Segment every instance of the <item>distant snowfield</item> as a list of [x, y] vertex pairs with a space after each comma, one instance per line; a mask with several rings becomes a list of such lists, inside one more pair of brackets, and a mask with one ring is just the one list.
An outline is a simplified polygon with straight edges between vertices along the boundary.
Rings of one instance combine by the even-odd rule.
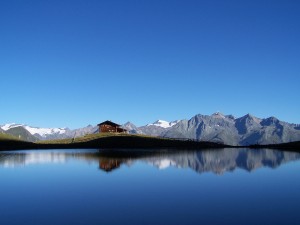
[[2, 126], [1, 127], [2, 130], [6, 131], [12, 128], [23, 126], [22, 124], [18, 124], [13, 123], [9, 124], [6, 124]]
[[24, 126], [24, 128], [30, 132], [30, 133], [34, 135], [34, 134], [38, 134], [42, 136], [44, 136], [54, 134], [62, 134], [66, 133], [66, 130], [62, 128], [36, 128], [28, 126]]
[[156, 122], [149, 124], [146, 125], [149, 126], [156, 126], [164, 128], [169, 128], [175, 125], [179, 122], [180, 122], [180, 120], [171, 122], [169, 122], [162, 120], [157, 120]]
[[6, 131], [12, 128], [21, 127], [23, 127], [33, 135], [37, 134], [43, 137], [45, 137], [48, 135], [58, 134], [62, 134], [66, 133], [66, 129], [64, 128], [41, 128], [33, 127], [26, 125], [22, 124], [10, 123], [11, 124], [6, 124], [0, 127], [5, 131]]

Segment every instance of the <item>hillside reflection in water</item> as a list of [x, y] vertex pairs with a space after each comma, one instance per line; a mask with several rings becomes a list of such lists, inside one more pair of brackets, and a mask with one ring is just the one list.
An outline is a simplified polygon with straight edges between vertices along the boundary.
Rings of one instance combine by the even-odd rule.
[[200, 224], [229, 225], [278, 224], [300, 224], [299, 204], [300, 200], [300, 154], [295, 152], [284, 152], [272, 150], [230, 149], [194, 151], [140, 150], [100, 150], [45, 150], [0, 152], [0, 175], [1, 179], [0, 204], [1, 225], [37, 224], [50, 225], [80, 224], [85, 225], [111, 224], [138, 225], [142, 224], [169, 225], [180, 224], [189, 225]]
[[156, 167], [159, 169], [164, 169], [170, 167], [183, 168], [189, 168], [198, 173], [211, 172], [218, 174], [222, 174], [229, 171], [233, 171], [237, 169], [243, 169], [250, 172], [256, 169], [264, 167], [276, 168], [283, 164], [300, 159], [300, 153], [292, 152], [285, 152], [274, 150], [260, 149], [262, 150], [242, 149], [229, 149], [218, 150], [186, 151], [154, 150], [68, 150], [26, 151], [6, 152], [0, 153], [0, 166], [9, 167], [25, 166], [32, 164], [57, 163], [66, 163], [70, 160], [80, 160], [89, 163], [93, 162], [98, 164], [100, 171], [111, 172], [119, 168], [123, 165], [132, 165], [139, 161]]

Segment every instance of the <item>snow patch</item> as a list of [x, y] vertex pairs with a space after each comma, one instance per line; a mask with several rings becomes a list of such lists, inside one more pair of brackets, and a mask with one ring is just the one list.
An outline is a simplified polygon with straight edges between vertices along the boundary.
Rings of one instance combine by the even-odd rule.
[[37, 128], [28, 126], [24, 126], [25, 129], [29, 131], [32, 135], [37, 134], [41, 135], [40, 136], [44, 137], [48, 135], [57, 134], [63, 134], [67, 131], [65, 129], [59, 128]]
[[28, 131], [33, 135], [37, 134], [43, 137], [45, 137], [48, 135], [58, 134], [62, 134], [66, 133], [66, 128], [41, 128], [33, 127], [26, 125], [22, 124], [10, 123], [11, 124], [6, 124], [2, 126], [1, 127], [2, 130], [6, 131], [12, 128], [18, 127], [22, 127], [26, 129]]
[[1, 127], [2, 130], [6, 131], [12, 128], [23, 126], [24, 125], [20, 124], [10, 123], [11, 124], [6, 124], [2, 126]]
[[169, 128], [177, 124], [180, 120], [175, 121], [171, 122], [169, 122], [162, 120], [157, 120], [156, 122], [149, 124], [146, 125], [149, 126], [156, 126], [164, 128]]
[[225, 117], [222, 113], [218, 112], [214, 113], [211, 115], [218, 118], [225, 118]]

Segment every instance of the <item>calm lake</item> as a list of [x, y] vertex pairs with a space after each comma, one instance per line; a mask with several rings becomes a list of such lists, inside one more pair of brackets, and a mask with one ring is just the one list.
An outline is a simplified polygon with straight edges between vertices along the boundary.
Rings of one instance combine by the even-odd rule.
[[270, 224], [300, 224], [300, 154], [296, 153], [271, 150], [225, 149], [221, 150], [189, 151], [157, 151], [143, 150], [139, 154], [120, 149], [112, 154], [110, 150], [52, 150], [0, 152], [0, 224], [6, 225], [15, 224], [37, 225], [50, 224], [83, 224], [87, 225], [98, 224], [164, 224], [213, 224], [217, 225]]

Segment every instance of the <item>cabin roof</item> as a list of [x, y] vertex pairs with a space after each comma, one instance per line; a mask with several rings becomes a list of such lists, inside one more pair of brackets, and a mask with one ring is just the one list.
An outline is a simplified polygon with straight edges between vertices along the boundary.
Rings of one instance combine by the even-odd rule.
[[118, 127], [122, 126], [120, 125], [108, 120], [107, 120], [103, 122], [98, 124], [97, 126], [104, 125], [109, 125]]

